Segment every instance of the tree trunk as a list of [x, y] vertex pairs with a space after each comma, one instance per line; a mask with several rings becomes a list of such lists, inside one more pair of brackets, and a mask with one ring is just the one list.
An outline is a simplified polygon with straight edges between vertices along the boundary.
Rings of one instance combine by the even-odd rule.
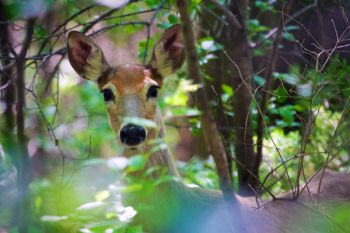
[[[202, 18], [202, 26], [204, 30], [209, 31], [210, 35], [219, 43], [223, 45], [224, 49], [216, 53], [217, 59], [211, 60], [205, 66], [205, 70], [213, 80], [211, 83], [212, 87], [207, 89], [208, 93], [212, 93], [211, 98], [217, 102], [216, 112], [216, 122], [220, 130], [221, 134], [228, 144], [232, 143], [235, 147], [235, 155], [237, 163], [239, 193], [243, 195], [254, 195], [254, 188], [258, 187], [257, 175], [251, 172], [256, 160], [254, 152], [250, 111], [251, 97], [251, 76], [254, 72], [253, 65], [246, 28], [245, 12], [248, 6], [248, 1], [241, 1], [238, 5], [234, 3], [230, 5], [220, 5], [217, 1], [211, 0], [204, 1], [216, 5], [212, 12], [203, 5]], [[232, 117], [226, 114], [220, 97], [222, 93], [222, 84], [230, 85], [234, 88], [233, 105], [232, 107], [234, 116]], [[225, 24], [214, 15], [224, 14], [227, 19]], [[234, 128], [234, 131], [226, 130]], [[214, 94], [211, 89], [215, 90]], [[226, 151], [229, 151], [227, 146]]]
[[17, 129], [17, 154], [16, 158], [17, 162], [17, 179], [19, 202], [19, 212], [17, 213], [18, 219], [18, 227], [20, 233], [27, 233], [29, 224], [30, 213], [29, 190], [29, 186], [31, 178], [30, 160], [29, 158], [27, 146], [27, 140], [25, 134], [25, 110], [24, 112], [25, 104], [25, 67], [26, 55], [31, 42], [32, 36], [34, 31], [35, 19], [28, 19], [26, 27], [26, 33], [24, 41], [20, 53], [16, 55], [17, 85], [17, 107], [16, 105], [17, 113], [16, 119]]
[[235, 149], [238, 171], [239, 193], [243, 195], [254, 195], [254, 189], [258, 187], [259, 182], [257, 174], [253, 173], [252, 170], [256, 160], [256, 156], [254, 152], [253, 136], [251, 120], [251, 105], [252, 101], [251, 78], [254, 72], [252, 58], [248, 38], [246, 26], [246, 11], [248, 8], [248, 1], [240, 1], [240, 3], [236, 3], [233, 1], [230, 6], [231, 12], [238, 17], [238, 19], [242, 27], [238, 29], [231, 26], [228, 30], [228, 38], [224, 41], [224, 46], [227, 50], [227, 54], [231, 60], [233, 72], [232, 76], [234, 91], [234, 101], [233, 105], [234, 113], [235, 143]]
[[252, 174], [251, 170], [256, 158], [254, 151], [253, 138], [251, 120], [251, 112], [250, 110], [252, 98], [251, 93], [251, 76], [253, 73], [252, 61], [249, 46], [245, 29], [240, 32], [232, 32], [232, 42], [235, 46], [228, 50], [230, 58], [237, 64], [237, 69], [233, 74], [234, 100], [233, 106], [234, 112], [234, 126], [236, 134], [235, 141], [235, 151], [238, 162], [237, 167], [238, 167], [239, 189], [240, 194], [254, 194], [252, 188], [256, 188], [258, 183], [256, 179], [256, 174]]
[[[206, 91], [203, 87], [198, 89], [195, 95], [199, 110], [202, 112], [201, 119], [202, 127], [204, 134], [208, 139], [210, 150], [215, 162], [220, 180], [220, 185], [226, 200], [230, 201], [234, 200], [234, 194], [232, 178], [229, 169], [226, 152], [220, 136], [213, 116], [209, 105]], [[188, 2], [185, 0], [177, 0], [176, 2], [180, 15], [184, 40], [187, 62], [188, 74], [196, 84], [202, 84], [202, 80], [200, 74], [199, 62], [196, 50], [194, 33], [192, 24], [188, 10]]]
[[15, 121], [14, 111], [15, 95], [15, 88], [13, 74], [13, 66], [11, 65], [10, 54], [10, 38], [9, 25], [7, 22], [6, 11], [5, 11], [3, 2], [0, 0], [0, 54], [1, 58], [0, 75], [0, 100], [3, 104], [5, 109], [2, 117], [0, 123], [0, 135], [4, 135], [0, 139], [2, 141], [2, 145], [7, 154], [9, 154], [13, 158], [15, 147], [14, 133]]

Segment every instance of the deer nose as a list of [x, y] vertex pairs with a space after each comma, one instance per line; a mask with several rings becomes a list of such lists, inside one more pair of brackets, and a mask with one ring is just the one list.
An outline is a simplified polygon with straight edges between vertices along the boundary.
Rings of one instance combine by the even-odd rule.
[[121, 142], [129, 146], [135, 146], [145, 141], [146, 135], [146, 131], [143, 127], [132, 124], [127, 124], [121, 129], [120, 134], [120, 138]]

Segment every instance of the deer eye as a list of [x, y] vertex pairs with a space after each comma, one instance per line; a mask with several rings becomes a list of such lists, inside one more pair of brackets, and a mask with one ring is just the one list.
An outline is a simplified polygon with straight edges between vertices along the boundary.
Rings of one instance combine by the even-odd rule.
[[113, 93], [111, 89], [107, 88], [102, 90], [101, 89], [101, 93], [102, 93], [104, 97], [104, 101], [106, 102], [113, 101], [115, 98]]
[[156, 98], [158, 94], [158, 89], [161, 87], [154, 85], [150, 87], [147, 92], [147, 99], [150, 98]]

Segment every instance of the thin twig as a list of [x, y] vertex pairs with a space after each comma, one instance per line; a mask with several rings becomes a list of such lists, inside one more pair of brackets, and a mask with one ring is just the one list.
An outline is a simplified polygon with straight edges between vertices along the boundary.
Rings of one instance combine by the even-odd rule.
[[233, 26], [237, 29], [240, 30], [242, 29], [242, 25], [241, 24], [238, 20], [237, 18], [232, 12], [215, 0], [206, 0], [206, 1], [211, 3], [215, 5], [216, 7], [220, 9], [220, 10], [227, 18], [231, 26]]
[[155, 10], [151, 18], [148, 23], [147, 28], [147, 36], [146, 40], [145, 51], [143, 59], [143, 63], [145, 66], [147, 57], [149, 47], [150, 35], [151, 27], [153, 23], [156, 18], [156, 17], [159, 12], [163, 7], [167, 1], [168, 0], [163, 0], [158, 6]]
[[[272, 74], [274, 71], [276, 66], [278, 53], [278, 49], [282, 40], [283, 31], [284, 25], [284, 15], [289, 13], [294, 0], [288, 0], [285, 4], [283, 8], [278, 27], [276, 36], [273, 43], [272, 50], [270, 56], [267, 60], [266, 68], [265, 73], [265, 82], [261, 99], [260, 106], [261, 114], [258, 115], [257, 151], [257, 155], [254, 167], [257, 172], [262, 160], [263, 154], [262, 155], [264, 133], [265, 129], [264, 118], [266, 113], [269, 100], [269, 96], [268, 94], [270, 90], [272, 82]], [[287, 168], [286, 171], [288, 173]]]

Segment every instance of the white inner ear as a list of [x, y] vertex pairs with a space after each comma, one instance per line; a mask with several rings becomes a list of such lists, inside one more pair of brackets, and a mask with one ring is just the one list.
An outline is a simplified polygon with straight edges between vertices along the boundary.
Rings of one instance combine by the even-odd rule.
[[154, 69], [155, 67], [162, 77], [166, 77], [173, 73], [173, 69], [171, 64], [168, 59], [168, 55], [166, 51], [164, 51], [164, 49], [163, 42], [158, 42], [154, 48], [154, 54], [156, 59], [154, 59], [151, 61], [151, 65]]
[[91, 54], [89, 56], [87, 60], [87, 64], [88, 64], [85, 68], [85, 77], [90, 80], [96, 81], [108, 68], [108, 64], [104, 63], [104, 59], [102, 50], [100, 48], [93, 44], [91, 44], [92, 46]]

